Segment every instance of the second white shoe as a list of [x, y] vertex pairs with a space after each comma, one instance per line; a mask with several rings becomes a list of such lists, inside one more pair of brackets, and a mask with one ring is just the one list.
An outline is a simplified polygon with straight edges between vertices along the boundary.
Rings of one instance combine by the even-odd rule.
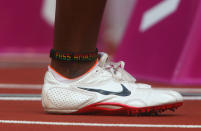
[[42, 91], [42, 104], [46, 112], [55, 113], [78, 114], [89, 114], [112, 115], [150, 115], [162, 112], [166, 110], [174, 110], [183, 104], [183, 99], [179, 93], [174, 91], [153, 89], [150, 85], [136, 83], [134, 78], [128, 73], [124, 69], [124, 62], [114, 63], [108, 61], [108, 57], [106, 53], [100, 53], [101, 56], [100, 59], [94, 67], [89, 72], [78, 79], [67, 83], [57, 80], [51, 71], [47, 71], [44, 80], [44, 85]]

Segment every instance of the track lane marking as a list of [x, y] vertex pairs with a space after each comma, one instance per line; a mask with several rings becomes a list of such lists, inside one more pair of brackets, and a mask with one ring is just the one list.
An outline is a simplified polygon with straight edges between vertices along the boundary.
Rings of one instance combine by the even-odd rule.
[[3, 101], [41, 101], [41, 97], [0, 97], [0, 100]]
[[0, 88], [4, 89], [8, 89], [6, 88], [11, 89], [42, 89], [42, 84], [12, 84], [0, 83]]
[[[3, 88], [16, 89], [42, 89], [42, 86], [44, 85], [40, 84], [14, 84], [0, 83], [0, 88], [5, 89]], [[169, 89], [181, 92], [196, 92], [194, 93], [198, 92], [201, 93], [201, 88], [169, 88], [166, 86], [167, 87], [163, 86], [165, 87], [154, 87], [152, 88], [163, 89]]]
[[[0, 100], [4, 100], [17, 101], [41, 101], [41, 95], [39, 94], [6, 94], [2, 93], [2, 95], [0, 92]], [[184, 98], [183, 96], [184, 100], [201, 100], [201, 96], [184, 96]]]
[[[10, 101], [41, 101], [41, 97], [0, 97], [0, 100], [4, 100], [7, 101], [5, 100]], [[201, 99], [201, 97], [184, 97], [184, 100], [192, 101], [190, 100], [195, 101], [200, 101]]]
[[[157, 87], [157, 89], [165, 89], [163, 90], [169, 89], [174, 90], [179, 92], [184, 96], [184, 100], [201, 100], [201, 89], [197, 88], [166, 88], [168, 87], [161, 88]], [[0, 89], [37, 89], [41, 90], [42, 88], [42, 84], [12, 84], [0, 83]], [[7, 97], [2, 97], [0, 94], [0, 100], [14, 100], [18, 101], [16, 100], [33, 101], [39, 101], [42, 99], [38, 97], [37, 98], [33, 97], [33, 98], [29, 96], [30, 97], [22, 97], [24, 98], [19, 97], [15, 97], [11, 96]]]
[[0, 120], [0, 124], [25, 124], [30, 125], [28, 124], [33, 125], [47, 125], [64, 126], [85, 126], [102, 127], [135, 127], [152, 128], [201, 128], [201, 125], [163, 125], [157, 124], [159, 125], [155, 124], [121, 124], [99, 123], [84, 123], [68, 122], [52, 122], [36, 121], [25, 121], [9, 120]]

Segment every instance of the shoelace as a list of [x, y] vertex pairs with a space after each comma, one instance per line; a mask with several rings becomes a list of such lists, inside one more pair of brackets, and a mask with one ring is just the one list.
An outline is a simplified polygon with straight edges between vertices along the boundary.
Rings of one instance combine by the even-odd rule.
[[125, 63], [122, 61], [115, 63], [108, 60], [107, 59], [103, 65], [103, 68], [112, 74], [112, 75], [116, 80], [121, 81], [125, 81], [134, 83], [136, 81], [135, 78], [132, 77], [129, 73], [124, 70]]
[[112, 62], [109, 60], [108, 59], [108, 55], [105, 53], [101, 53], [101, 57], [102, 56], [100, 60], [99, 66], [103, 68], [105, 70], [112, 74], [113, 78], [114, 78], [119, 81], [124, 82], [135, 83], [133, 84], [138, 85], [139, 88], [151, 88], [151, 86], [146, 84], [140, 83], [136, 83], [136, 79], [126, 71], [124, 69], [125, 63], [122, 61], [116, 63]]

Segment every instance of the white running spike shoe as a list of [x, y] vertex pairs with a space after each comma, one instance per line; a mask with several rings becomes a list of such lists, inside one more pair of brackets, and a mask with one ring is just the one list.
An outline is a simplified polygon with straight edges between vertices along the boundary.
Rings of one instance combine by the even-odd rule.
[[60, 82], [54, 78], [54, 75], [49, 71], [47, 71], [44, 80], [44, 85], [42, 91], [42, 104], [46, 112], [55, 113], [78, 114], [87, 114], [110, 115], [151, 115], [156, 114], [162, 112], [166, 110], [174, 110], [183, 104], [183, 100], [182, 96], [178, 93], [174, 91], [153, 89], [150, 85], [136, 83], [134, 78], [128, 73], [124, 69], [124, 62], [114, 63], [109, 62], [107, 54], [103, 53], [100, 53], [101, 57], [99, 61], [95, 67], [89, 72], [80, 78], [80, 79], [67, 84], [63, 82]]

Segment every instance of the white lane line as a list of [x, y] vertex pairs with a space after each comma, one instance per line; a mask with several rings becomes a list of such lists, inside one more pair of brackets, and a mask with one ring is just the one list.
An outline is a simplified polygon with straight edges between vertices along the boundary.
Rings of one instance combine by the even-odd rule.
[[5, 101], [41, 101], [41, 97], [0, 97], [0, 100]]
[[[4, 88], [15, 89], [41, 89], [43, 85], [41, 84], [14, 84], [0, 83], [0, 88]], [[201, 93], [201, 88], [176, 88], [160, 87], [153, 87], [153, 88], [169, 90], [174, 90], [180, 92], [186, 93], [190, 92], [193, 93], [191, 92], [196, 93]]]
[[5, 88], [12, 89], [41, 89], [42, 88], [42, 84], [8, 84], [0, 83], [0, 88], [4, 88], [7, 89]]
[[[42, 84], [10, 84], [0, 83], [0, 90], [1, 88], [4, 89], [40, 89], [42, 88]], [[201, 94], [201, 89], [197, 88], [169, 88], [163, 87], [165, 88], [157, 88], [160, 89], [166, 89], [164, 90], [168, 89], [178, 91], [183, 94], [194, 94], [192, 93], [197, 94]], [[41, 99], [39, 98], [32, 98], [28, 97], [23, 98], [19, 97], [1, 97], [0, 95], [0, 100], [17, 100], [38, 101]], [[186, 96], [184, 95], [184, 100], [201, 100], [201, 96]]]
[[141, 127], [146, 128], [144, 127], [149, 128], [201, 128], [201, 125], [161, 125], [157, 124], [159, 125], [153, 124], [111, 124], [107, 123], [109, 124], [103, 123], [84, 123], [68, 122], [52, 122], [36, 121], [25, 121], [9, 120], [0, 120], [0, 123], [5, 124], [22, 124], [39, 125], [46, 125], [63, 126], [85, 126], [102, 127]]
[[[14, 97], [8, 96], [10, 97], [0, 97], [0, 100], [11, 101], [41, 101], [41, 97]], [[199, 100], [197, 101], [201, 100], [201, 97], [184, 97], [184, 100], [189, 100], [187, 101], [193, 100], [191, 101]]]
[[192, 96], [184, 96], [184, 98], [183, 96], [184, 100], [201, 100], [201, 96], [194, 96], [196, 97]]
[[152, 88], [162, 89], [167, 90], [165, 89], [170, 90], [175, 90], [176, 91], [185, 93], [186, 91], [186, 93], [190, 92], [201, 93], [201, 88], [185, 88], [187, 87], [182, 88], [178, 88], [172, 87], [173, 88], [167, 87], [154, 87]]
[[[11, 88], [16, 89], [40, 89], [42, 88], [42, 84], [14, 84], [0, 83], [0, 88], [9, 88], [13, 89]], [[152, 88], [163, 89], [173, 90], [181, 92], [190, 92], [201, 93], [201, 88], [170, 88], [163, 86], [165, 87], [154, 87]]]
[[0, 88], [4, 88], [15, 89], [41, 89], [42, 88], [42, 84], [8, 84], [0, 83]]
[[[42, 88], [42, 84], [14, 84], [0, 83], [0, 88], [9, 88], [13, 89], [11, 88], [16, 89], [40, 89]], [[195, 92], [199, 93], [197, 92], [201, 93], [201, 88], [175, 88], [161, 87], [154, 87], [152, 88], [162, 89], [166, 89], [164, 90], [168, 89], [177, 91], [182, 92], [193, 92], [197, 93]]]

